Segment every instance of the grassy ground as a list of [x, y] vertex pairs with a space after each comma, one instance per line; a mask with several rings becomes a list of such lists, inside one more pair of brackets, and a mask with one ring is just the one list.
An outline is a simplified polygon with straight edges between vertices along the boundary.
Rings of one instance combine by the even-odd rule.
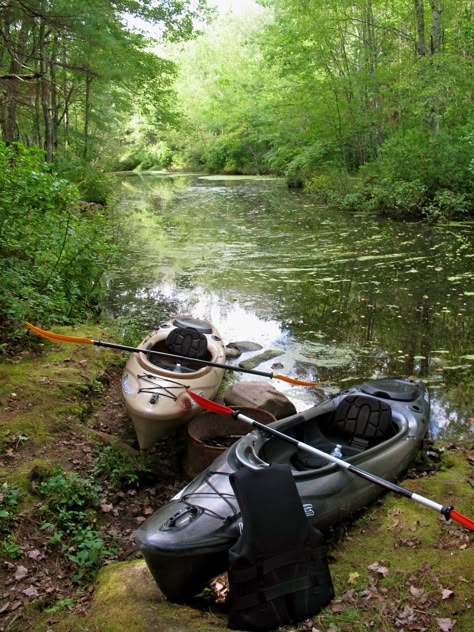
[[[26, 353], [0, 363], [0, 582], [0, 630], [134, 632], [226, 629], [225, 578], [207, 601], [199, 600], [188, 606], [175, 606], [164, 601], [133, 544], [133, 531], [140, 522], [186, 482], [179, 461], [180, 454], [175, 443], [162, 441], [148, 462], [135, 453], [131, 429], [120, 396], [120, 367], [126, 359], [116, 352], [76, 345], [56, 345], [46, 342], [40, 354]], [[436, 513], [395, 495], [387, 495], [356, 520], [328, 537], [330, 567], [337, 597], [317, 616], [285, 631], [434, 630], [464, 632], [472, 631], [473, 535], [455, 523], [448, 523]], [[453, 505], [471, 518], [474, 514], [474, 455], [472, 443], [445, 447], [436, 472], [404, 481], [402, 485], [437, 501]], [[107, 339], [107, 332], [89, 328], [71, 334]], [[79, 521], [79, 531], [71, 523]]]

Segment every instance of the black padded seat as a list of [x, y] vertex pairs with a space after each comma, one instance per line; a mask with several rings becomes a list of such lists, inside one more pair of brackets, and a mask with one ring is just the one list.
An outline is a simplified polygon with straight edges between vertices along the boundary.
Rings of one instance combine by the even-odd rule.
[[388, 436], [392, 428], [392, 415], [390, 406], [384, 402], [377, 399], [361, 395], [349, 395], [343, 399], [335, 411], [333, 425], [336, 428], [349, 438], [349, 442], [360, 440], [368, 445], [373, 445], [379, 442]]
[[172, 330], [166, 340], [166, 345], [170, 353], [187, 357], [194, 359], [206, 359], [208, 355], [207, 339], [201, 332], [191, 327], [185, 327], [183, 328], [177, 328]]

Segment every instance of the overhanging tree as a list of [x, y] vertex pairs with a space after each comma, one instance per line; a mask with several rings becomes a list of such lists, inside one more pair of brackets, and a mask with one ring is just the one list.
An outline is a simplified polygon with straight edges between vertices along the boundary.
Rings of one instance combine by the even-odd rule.
[[147, 50], [150, 42], [144, 35], [132, 31], [127, 22], [127, 16], [137, 17], [155, 24], [162, 39], [179, 40], [192, 36], [194, 19], [205, 14], [205, 0], [179, 2], [140, 0], [0, 0], [0, 115], [2, 138], [6, 141], [21, 141], [28, 145], [37, 144], [45, 149], [47, 161], [53, 161], [58, 151], [75, 145], [76, 153], [88, 157], [92, 138], [98, 127], [94, 128], [94, 121], [113, 121], [114, 126], [123, 112], [129, 111], [137, 93], [157, 102], [170, 81], [174, 65]]

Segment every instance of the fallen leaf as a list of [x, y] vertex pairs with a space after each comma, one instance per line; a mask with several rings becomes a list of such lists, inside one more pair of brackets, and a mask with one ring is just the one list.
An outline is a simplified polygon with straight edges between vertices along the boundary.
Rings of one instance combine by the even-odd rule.
[[397, 616], [396, 621], [399, 626], [402, 627], [405, 625], [412, 624], [416, 623], [416, 616], [414, 608], [410, 606], [406, 605], [401, 611], [399, 615]]
[[447, 618], [437, 618], [436, 620], [438, 625], [438, 629], [442, 632], [450, 632], [456, 623], [456, 620], [454, 620]]
[[37, 549], [34, 549], [27, 552], [27, 557], [33, 560], [38, 560], [42, 558], [43, 556], [41, 552]]
[[347, 606], [340, 600], [332, 600], [329, 606], [331, 612], [335, 613], [339, 613], [343, 612], [346, 608]]
[[107, 504], [103, 503], [105, 504], [101, 504], [100, 507], [101, 512], [106, 513], [107, 513], [111, 512], [114, 508], [112, 504]]
[[343, 600], [347, 602], [355, 603], [355, 589], [351, 589], [347, 591], [346, 591], [343, 596]]
[[454, 595], [454, 591], [447, 589], [443, 589], [442, 592], [442, 600], [444, 600], [448, 599]]
[[4, 602], [4, 603], [0, 605], [0, 614], [4, 613], [4, 612], [9, 610], [10, 606], [10, 602]]
[[28, 573], [28, 569], [23, 566], [18, 566], [15, 575], [15, 579], [18, 581], [20, 581], [26, 577]]
[[413, 586], [410, 586], [410, 592], [414, 597], [419, 598], [423, 595], [424, 591], [423, 589], [417, 588]]
[[389, 569], [386, 567], [380, 562], [375, 562], [367, 567], [368, 569], [369, 570], [373, 572], [381, 575], [385, 577], [386, 576], [390, 573]]
[[35, 586], [31, 585], [27, 588], [28, 589], [22, 590], [23, 594], [30, 598], [35, 598], [39, 596], [39, 594], [38, 590]]
[[360, 576], [358, 572], [353, 572], [349, 574], [348, 583], [351, 584], [355, 584], [359, 578]]

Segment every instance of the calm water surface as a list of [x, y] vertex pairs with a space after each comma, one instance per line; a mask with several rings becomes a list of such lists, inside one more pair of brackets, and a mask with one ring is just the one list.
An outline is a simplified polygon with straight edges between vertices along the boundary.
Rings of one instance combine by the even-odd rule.
[[286, 394], [300, 411], [330, 393], [367, 378], [397, 375], [422, 378], [429, 386], [432, 398], [432, 433], [450, 441], [474, 434], [474, 349], [473, 311], [474, 281], [473, 223], [433, 226], [382, 219], [370, 214], [342, 212], [318, 206], [310, 195], [288, 189], [282, 180], [154, 175], [121, 177], [117, 230], [127, 241], [127, 255], [110, 279], [109, 308], [115, 317], [135, 320], [148, 331], [177, 311], [212, 320], [226, 342], [249, 340], [281, 352], [280, 356], [259, 366], [263, 370], [273, 370], [298, 377], [328, 381], [322, 389], [296, 388], [275, 380], [271, 383]]

